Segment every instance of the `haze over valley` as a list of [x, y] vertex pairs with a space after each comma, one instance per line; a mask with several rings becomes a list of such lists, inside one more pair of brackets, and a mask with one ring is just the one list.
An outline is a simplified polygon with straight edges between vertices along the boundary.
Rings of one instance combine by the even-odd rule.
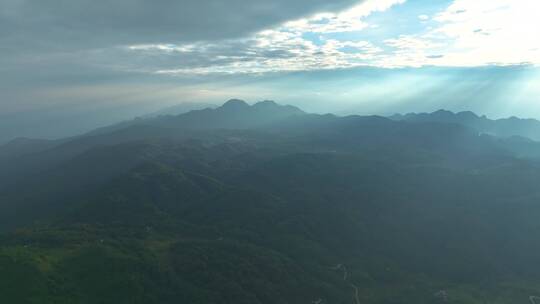
[[536, 304], [540, 298], [540, 141], [539, 4], [531, 0], [335, 0], [172, 1], [114, 0], [106, 4], [88, 0], [0, 0], [0, 302], [19, 304], [180, 304], [389, 304], [393, 303]]

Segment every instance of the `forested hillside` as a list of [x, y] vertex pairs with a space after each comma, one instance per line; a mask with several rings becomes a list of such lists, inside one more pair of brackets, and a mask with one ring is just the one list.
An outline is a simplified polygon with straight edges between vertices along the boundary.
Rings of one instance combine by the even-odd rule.
[[464, 124], [437, 122], [406, 122], [377, 117], [319, 115], [307, 114], [296, 108], [265, 102], [251, 106], [235, 99], [218, 108], [194, 111], [182, 115], [146, 118], [124, 127], [118, 126], [63, 140], [10, 143], [0, 151], [0, 218], [3, 231], [0, 240], [0, 294], [6, 303], [262, 303], [471, 303], [529, 303], [529, 297], [540, 294], [540, 231], [539, 144], [531, 140], [525, 146], [509, 138], [483, 134]]

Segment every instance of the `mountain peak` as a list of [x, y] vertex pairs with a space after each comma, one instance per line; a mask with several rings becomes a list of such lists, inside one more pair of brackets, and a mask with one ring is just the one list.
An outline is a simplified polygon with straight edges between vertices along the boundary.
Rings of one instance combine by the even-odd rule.
[[529, 138], [536, 141], [540, 140], [540, 121], [532, 119], [521, 119], [516, 117], [512, 117], [504, 119], [493, 120], [484, 115], [480, 116], [471, 111], [453, 112], [442, 109], [431, 113], [411, 113], [404, 115], [394, 115], [389, 118], [394, 120], [414, 122], [433, 122], [459, 124], [483, 133], [490, 134], [501, 137], [520, 136]]
[[275, 102], [271, 100], [265, 100], [263, 101], [258, 102], [253, 106], [260, 107], [268, 107], [277, 106], [279, 105]]
[[452, 116], [456, 113], [443, 109], [441, 109], [431, 113], [431, 115], [442, 116]]
[[233, 108], [235, 109], [249, 107], [249, 106], [245, 101], [238, 99], [230, 99], [230, 100], [224, 103], [221, 107], [222, 108]]
[[478, 115], [471, 111], [463, 111], [456, 114], [457, 115], [464, 118], [471, 119], [476, 119], [481, 118]]

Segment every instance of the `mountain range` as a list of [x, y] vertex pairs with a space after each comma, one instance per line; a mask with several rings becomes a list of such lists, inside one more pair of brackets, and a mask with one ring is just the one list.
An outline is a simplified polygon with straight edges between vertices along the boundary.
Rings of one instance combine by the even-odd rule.
[[540, 140], [540, 121], [533, 119], [522, 119], [515, 117], [494, 120], [490, 119], [485, 116], [479, 116], [470, 111], [454, 113], [450, 111], [442, 110], [431, 113], [411, 113], [403, 115], [399, 114], [394, 115], [388, 118], [398, 121], [417, 122], [428, 122], [451, 123], [463, 125], [479, 131], [479, 132], [502, 137], [507, 137], [518, 136], [528, 138], [535, 140]]
[[540, 144], [533, 140], [535, 121], [495, 121], [469, 113], [438, 112], [390, 117], [317, 115], [269, 101], [249, 105], [241, 100], [230, 100], [220, 107], [139, 119], [107, 127], [76, 137], [52, 141], [18, 139], [0, 148], [0, 284], [0, 293], [8, 303], [372, 303], [527, 303], [529, 296], [540, 294], [540, 275], [533, 266], [540, 263], [540, 224], [540, 187]]

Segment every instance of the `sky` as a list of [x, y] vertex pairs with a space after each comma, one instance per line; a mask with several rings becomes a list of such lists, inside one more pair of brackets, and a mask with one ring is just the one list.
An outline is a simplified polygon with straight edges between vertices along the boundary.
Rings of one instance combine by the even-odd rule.
[[394, 113], [433, 111], [443, 108], [456, 111], [469, 110], [495, 118], [513, 116], [540, 118], [540, 33], [540, 2], [536, 0], [244, 0], [115, 0], [104, 2], [89, 0], [0, 0], [0, 142], [19, 136], [51, 138], [72, 135], [183, 102], [221, 103], [230, 98], [241, 98], [251, 102], [268, 99], [299, 106], [308, 111], [321, 113], [390, 115]]

